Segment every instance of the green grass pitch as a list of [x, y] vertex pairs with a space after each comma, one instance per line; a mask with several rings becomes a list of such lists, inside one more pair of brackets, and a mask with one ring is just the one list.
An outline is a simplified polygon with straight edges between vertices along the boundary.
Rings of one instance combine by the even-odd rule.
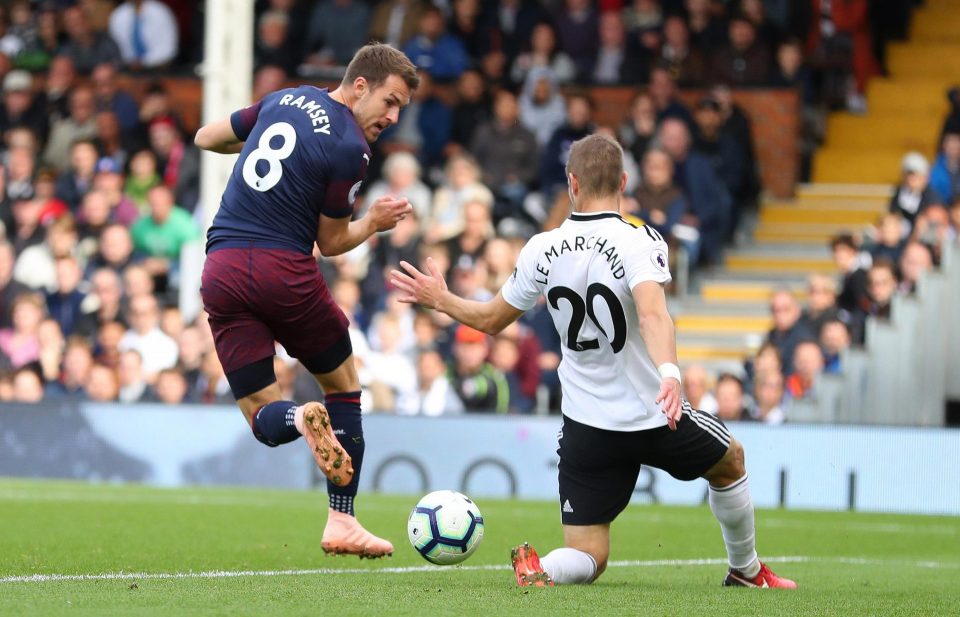
[[0, 615], [240, 616], [445, 615], [688, 615], [716, 617], [752, 615], [871, 615], [960, 615], [960, 518], [762, 510], [757, 512], [758, 547], [776, 571], [799, 581], [798, 592], [722, 588], [724, 550], [718, 527], [707, 507], [630, 506], [613, 526], [612, 567], [592, 586], [526, 590], [517, 588], [506, 565], [510, 546], [527, 539], [544, 554], [561, 541], [558, 509], [554, 503], [477, 499], [486, 522], [486, 537], [475, 555], [459, 567], [437, 568], [425, 563], [406, 542], [405, 522], [416, 497], [364, 495], [357, 501], [361, 519], [371, 530], [392, 540], [398, 550], [392, 558], [375, 562], [324, 555], [318, 546], [325, 519], [326, 496], [321, 493], [219, 489], [164, 490], [140, 487], [0, 480]]

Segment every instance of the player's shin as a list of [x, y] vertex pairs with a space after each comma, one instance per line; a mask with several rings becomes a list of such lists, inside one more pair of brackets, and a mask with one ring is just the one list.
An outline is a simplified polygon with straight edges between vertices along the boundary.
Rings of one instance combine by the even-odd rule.
[[252, 419], [252, 429], [255, 436], [259, 441], [271, 447], [294, 441], [301, 436], [301, 432], [294, 423], [297, 409], [297, 404], [291, 401], [280, 400], [269, 403], [258, 410]]
[[328, 481], [327, 486], [330, 508], [338, 512], [354, 516], [354, 503], [361, 471], [365, 447], [363, 437], [362, 422], [359, 391], [332, 393], [325, 397], [325, 405], [329, 414], [333, 431], [340, 443], [352, 459], [354, 474], [351, 482], [344, 486], [338, 486]]
[[321, 544], [323, 550], [329, 554], [345, 554], [356, 555], [362, 558], [377, 558], [391, 555], [394, 549], [390, 542], [374, 535], [365, 529], [354, 516], [354, 499], [356, 495], [365, 447], [362, 428], [359, 391], [328, 394], [325, 398], [325, 405], [330, 417], [331, 428], [342, 446], [352, 458], [354, 476], [346, 486], [339, 486], [327, 481], [330, 509]]
[[585, 584], [593, 581], [597, 573], [597, 565], [593, 557], [588, 553], [573, 548], [566, 547], [555, 549], [541, 559], [540, 562], [544, 570], [556, 584]]
[[760, 566], [755, 546], [754, 510], [749, 490], [748, 476], [746, 475], [727, 487], [717, 488], [709, 486], [709, 504], [714, 515], [720, 523], [730, 566], [749, 577], [755, 576], [759, 570]]

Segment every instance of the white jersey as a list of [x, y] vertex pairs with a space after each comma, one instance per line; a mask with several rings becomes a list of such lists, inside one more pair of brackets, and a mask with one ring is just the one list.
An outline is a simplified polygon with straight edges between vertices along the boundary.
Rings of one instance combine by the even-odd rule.
[[500, 291], [504, 299], [519, 310], [529, 310], [535, 306], [540, 295], [544, 296], [562, 343], [562, 361], [558, 369], [562, 390], [562, 412], [575, 421], [601, 429], [620, 431], [638, 431], [666, 425], [666, 419], [655, 402], [660, 388], [661, 378], [648, 353], [640, 335], [637, 312], [631, 289], [643, 281], [665, 283], [671, 280], [668, 264], [667, 245], [656, 231], [647, 226], [636, 227], [611, 211], [592, 213], [574, 213], [559, 228], [535, 235], [522, 249], [514, 273]]

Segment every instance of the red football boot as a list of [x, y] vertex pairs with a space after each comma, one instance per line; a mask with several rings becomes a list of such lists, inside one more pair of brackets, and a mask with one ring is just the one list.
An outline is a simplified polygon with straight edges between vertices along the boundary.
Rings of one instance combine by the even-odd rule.
[[544, 570], [535, 549], [527, 542], [512, 549], [511, 554], [512, 565], [516, 575], [518, 586], [535, 586], [539, 587], [554, 586], [554, 582]]
[[751, 578], [748, 577], [738, 570], [730, 568], [726, 577], [723, 582], [723, 586], [740, 586], [754, 588], [773, 588], [796, 589], [797, 585], [794, 581], [778, 576], [762, 562], [760, 562], [760, 569], [757, 575]]

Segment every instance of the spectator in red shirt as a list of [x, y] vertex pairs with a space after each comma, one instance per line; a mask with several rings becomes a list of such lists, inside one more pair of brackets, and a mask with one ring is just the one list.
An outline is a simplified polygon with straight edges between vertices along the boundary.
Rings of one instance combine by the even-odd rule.
[[793, 357], [794, 372], [787, 377], [786, 384], [787, 390], [793, 399], [797, 400], [810, 397], [813, 393], [817, 380], [824, 370], [824, 359], [822, 351], [818, 343], [814, 341], [803, 341], [796, 346]]

